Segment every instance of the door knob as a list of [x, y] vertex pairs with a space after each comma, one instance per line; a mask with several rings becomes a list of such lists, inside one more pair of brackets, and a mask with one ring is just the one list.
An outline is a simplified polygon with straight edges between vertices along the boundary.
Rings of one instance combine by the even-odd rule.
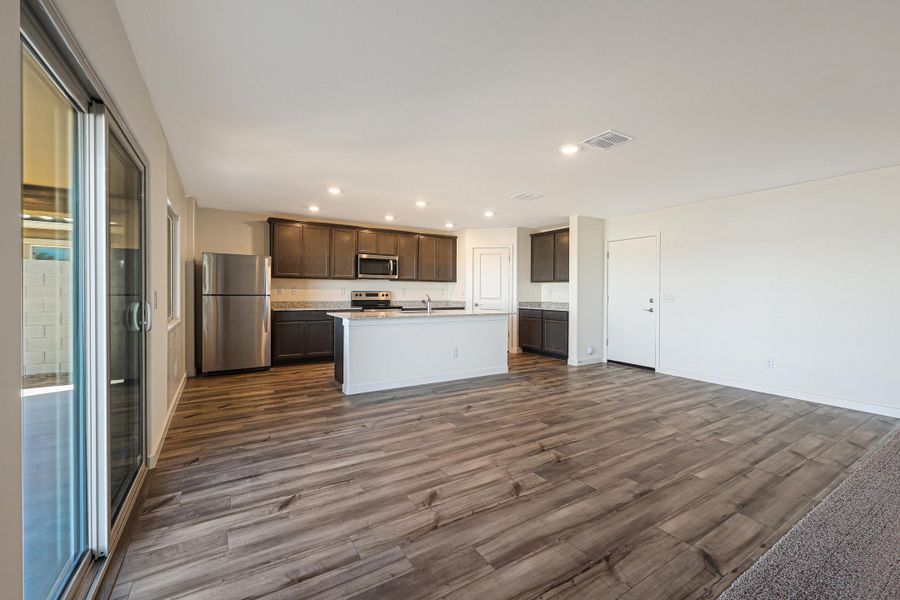
[[654, 308], [650, 307], [652, 308], [648, 308], [642, 309], [645, 311], [653, 313], [654, 312]]

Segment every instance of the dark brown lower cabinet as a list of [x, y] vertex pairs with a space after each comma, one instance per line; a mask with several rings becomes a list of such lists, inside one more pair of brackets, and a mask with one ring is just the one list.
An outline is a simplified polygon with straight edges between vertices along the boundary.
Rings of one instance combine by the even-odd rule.
[[333, 318], [329, 316], [323, 311], [277, 311], [273, 313], [272, 358], [273, 364], [280, 364], [311, 359], [321, 359], [333, 357]]
[[523, 350], [561, 358], [567, 358], [568, 348], [568, 313], [564, 311], [529, 309], [519, 309], [519, 345]]

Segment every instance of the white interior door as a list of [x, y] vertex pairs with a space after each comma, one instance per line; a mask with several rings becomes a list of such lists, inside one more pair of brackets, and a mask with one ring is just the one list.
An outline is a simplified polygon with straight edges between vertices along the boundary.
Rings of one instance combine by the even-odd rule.
[[502, 312], [510, 312], [510, 287], [511, 264], [509, 248], [475, 248], [473, 259], [473, 307], [479, 310]]
[[[473, 248], [473, 306], [475, 310], [512, 313], [511, 306], [511, 260], [510, 247], [502, 248]], [[512, 336], [514, 331], [512, 314], [510, 314], [508, 332], [507, 347], [512, 351], [514, 347]]]
[[615, 361], [656, 368], [656, 326], [658, 314], [658, 248], [656, 236], [609, 242], [608, 266], [608, 359]]

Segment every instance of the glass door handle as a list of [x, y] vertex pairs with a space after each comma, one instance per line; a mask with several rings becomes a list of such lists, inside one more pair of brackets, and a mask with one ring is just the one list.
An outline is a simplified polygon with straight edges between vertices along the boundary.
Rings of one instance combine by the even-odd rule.
[[141, 318], [138, 313], [141, 311], [142, 306], [140, 302], [134, 302], [129, 306], [128, 313], [128, 326], [130, 330], [136, 332], [141, 331], [142, 325]]
[[142, 322], [144, 331], [149, 332], [152, 328], [152, 307], [149, 301], [143, 301], [143, 309]]

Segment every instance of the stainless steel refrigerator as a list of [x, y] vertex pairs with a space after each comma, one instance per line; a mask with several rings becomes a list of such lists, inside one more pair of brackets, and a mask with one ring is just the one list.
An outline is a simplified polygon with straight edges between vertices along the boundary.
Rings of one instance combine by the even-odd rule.
[[271, 366], [271, 348], [270, 257], [260, 256], [212, 253], [203, 253], [202, 257], [200, 317], [200, 369], [202, 373], [210, 373], [228, 371], [265, 369]]

